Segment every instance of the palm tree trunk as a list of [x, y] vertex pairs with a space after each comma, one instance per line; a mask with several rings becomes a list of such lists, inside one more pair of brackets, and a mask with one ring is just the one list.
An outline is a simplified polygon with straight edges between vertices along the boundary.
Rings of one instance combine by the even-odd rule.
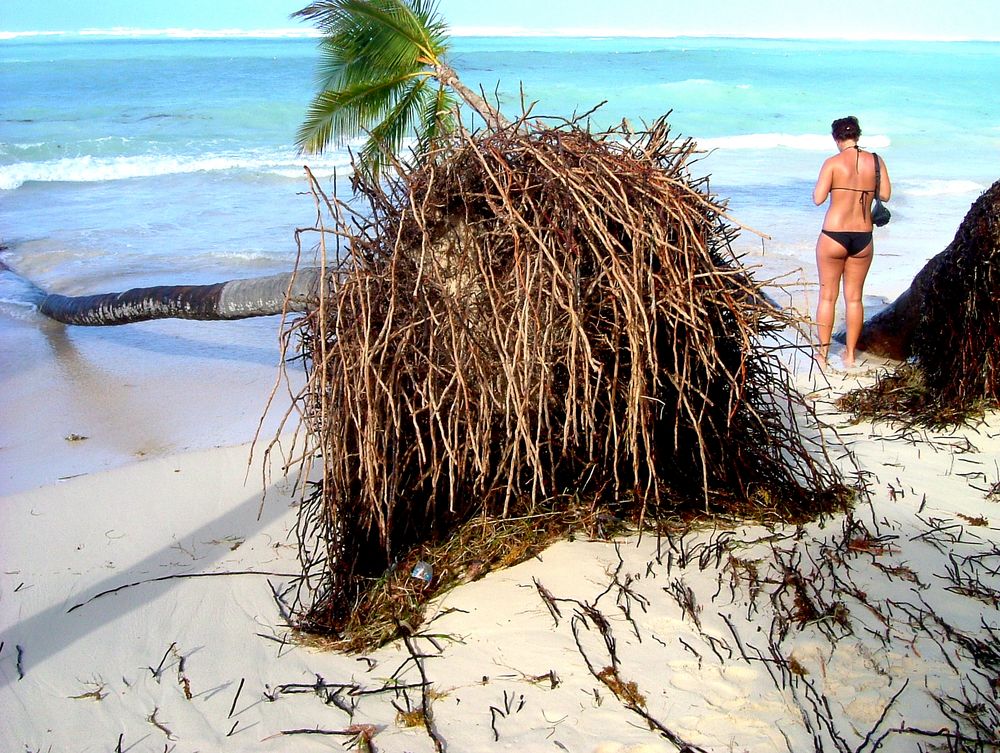
[[495, 131], [504, 126], [510, 125], [509, 121], [495, 108], [491, 105], [480, 95], [462, 83], [455, 71], [445, 63], [441, 62], [434, 67], [434, 77], [442, 84], [450, 88], [455, 92], [486, 121], [486, 125], [490, 130]]
[[[912, 281], [909, 288], [865, 323], [857, 345], [858, 349], [879, 356], [901, 361], [910, 357], [912, 341], [922, 309], [928, 305], [942, 305], [943, 302], [930, 302], [926, 297], [930, 283], [937, 271], [953, 252], [953, 243], [944, 250], [928, 261]], [[838, 341], [843, 342], [844, 332], [835, 336]]]
[[36, 287], [33, 297], [40, 313], [61, 323], [88, 326], [112, 326], [155, 319], [174, 318], [201, 320], [231, 320], [281, 314], [287, 311], [306, 311], [313, 307], [318, 299], [318, 288], [322, 275], [319, 269], [309, 268], [290, 273], [204, 285], [180, 286], [160, 286], [130, 289], [124, 292], [79, 296], [52, 295]]

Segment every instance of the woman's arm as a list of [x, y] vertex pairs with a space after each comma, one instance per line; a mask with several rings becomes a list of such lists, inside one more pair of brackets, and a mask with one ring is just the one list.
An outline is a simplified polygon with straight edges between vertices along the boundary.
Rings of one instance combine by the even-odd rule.
[[827, 158], [822, 167], [813, 192], [813, 198], [814, 204], [818, 206], [824, 203], [827, 199], [831, 190], [833, 173], [831, 160]]
[[879, 198], [883, 201], [888, 201], [891, 196], [891, 183], [885, 162], [881, 157], [877, 157], [880, 163], [881, 172], [879, 188]]

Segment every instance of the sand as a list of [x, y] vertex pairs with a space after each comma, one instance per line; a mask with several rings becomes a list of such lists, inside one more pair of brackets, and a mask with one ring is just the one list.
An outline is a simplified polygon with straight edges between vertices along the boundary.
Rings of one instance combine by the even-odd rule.
[[[295, 641], [281, 610], [298, 571], [294, 533], [296, 495], [279, 466], [250, 444], [276, 372], [266, 353], [274, 340], [252, 344], [254, 332], [217, 334], [231, 324], [178, 323], [149, 326], [135, 342], [154, 349], [158, 338], [233, 339], [226, 357], [207, 356], [195, 347], [170, 370], [129, 364], [128, 335], [102, 345], [99, 334], [66, 336], [28, 320], [8, 333], [31, 358], [4, 368], [0, 609], [0, 751], [363, 751], [566, 751], [586, 753], [705, 751], [911, 751], [946, 746], [954, 733], [997, 740], [1000, 657], [998, 498], [989, 494], [1000, 479], [1000, 418], [993, 413], [983, 425], [946, 432], [905, 432], [889, 425], [852, 424], [831, 405], [838, 393], [873, 380], [879, 362], [820, 375], [801, 359], [793, 365], [798, 385], [827, 421], [832, 454], [868, 491], [854, 512], [798, 528], [724, 525], [659, 538], [633, 535], [613, 541], [564, 540], [530, 561], [462, 586], [435, 600], [416, 635], [358, 657]], [[806, 282], [791, 297], [809, 298]], [[110, 375], [91, 370], [102, 358]]]
[[153, 321], [113, 328], [64, 326], [35, 315], [10, 316], [10, 308], [0, 307], [0, 349], [5, 355], [0, 361], [0, 496], [141, 460], [191, 450], [235, 445], [250, 441], [263, 421], [263, 435], [272, 437], [289, 403], [283, 389], [273, 410], [265, 411], [279, 374], [278, 317], [219, 323]]

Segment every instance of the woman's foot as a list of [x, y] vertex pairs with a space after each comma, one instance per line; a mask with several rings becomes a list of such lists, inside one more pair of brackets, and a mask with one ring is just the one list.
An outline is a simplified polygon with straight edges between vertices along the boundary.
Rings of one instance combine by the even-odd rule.
[[817, 350], [814, 355], [814, 360], [817, 365], [821, 370], [825, 371], [827, 367], [827, 354], [821, 350]]

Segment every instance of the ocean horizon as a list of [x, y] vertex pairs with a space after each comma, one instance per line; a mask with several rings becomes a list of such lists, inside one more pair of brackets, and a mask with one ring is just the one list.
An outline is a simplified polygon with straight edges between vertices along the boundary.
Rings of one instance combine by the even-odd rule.
[[[808, 36], [762, 35], [679, 34], [657, 29], [646, 30], [640, 29], [597, 27], [592, 28], [536, 29], [515, 26], [493, 27], [468, 27], [458, 26], [449, 30], [452, 37], [479, 37], [629, 39], [734, 39], [772, 41], [894, 41], [958, 43], [965, 42], [1000, 42], [1000, 37], [985, 37], [886, 34], [881, 30], [874, 32], [862, 27], [852, 35], [835, 34]], [[315, 28], [294, 27], [259, 29], [225, 28], [213, 29], [178, 27], [156, 28], [142, 28], [122, 26], [73, 30], [0, 30], [0, 41], [30, 40], [34, 39], [65, 40], [130, 38], [135, 39], [161, 38], [180, 39], [249, 39], [320, 38], [323, 34]]]

